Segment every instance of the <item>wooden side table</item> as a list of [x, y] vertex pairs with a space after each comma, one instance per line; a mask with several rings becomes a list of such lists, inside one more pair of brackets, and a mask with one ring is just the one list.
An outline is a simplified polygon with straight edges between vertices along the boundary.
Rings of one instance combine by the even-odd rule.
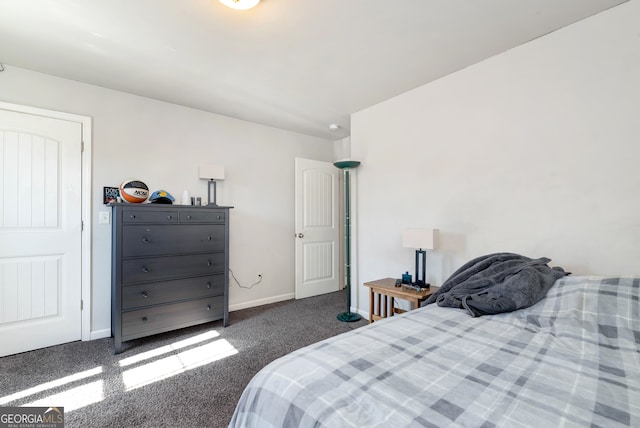
[[378, 280], [364, 283], [364, 285], [370, 288], [370, 296], [369, 323], [392, 316], [396, 313], [402, 313], [407, 311], [401, 309], [395, 308], [394, 299], [401, 299], [409, 301], [415, 308], [419, 307], [420, 302], [425, 300], [439, 289], [439, 287], [431, 286], [430, 288], [420, 291], [413, 290], [406, 287], [395, 287], [396, 279], [392, 278], [386, 278]]

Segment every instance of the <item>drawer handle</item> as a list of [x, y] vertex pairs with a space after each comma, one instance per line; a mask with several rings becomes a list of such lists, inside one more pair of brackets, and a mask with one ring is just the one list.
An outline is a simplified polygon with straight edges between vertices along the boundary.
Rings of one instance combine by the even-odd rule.
[[187, 219], [190, 220], [191, 220], [192, 216], [191, 218], [191, 215], [187, 215]]
[[131, 214], [130, 217], [131, 219], [135, 219], [137, 217], [133, 214]]
[[147, 267], [143, 267], [142, 270], [145, 274], [146, 273], [150, 271], [149, 270]]
[[222, 217], [219, 215], [215, 218], [218, 220], [221, 220]]
[[144, 290], [141, 294], [143, 298], [147, 298], [148, 297], [148, 293], [145, 291]]
[[143, 243], [149, 243], [149, 240], [145, 237], [143, 237], [142, 240]]
[[142, 317], [142, 321], [145, 322], [149, 321], [147, 320], [149, 319], [145, 316], [146, 317]]
[[208, 236], [208, 240], [211, 241], [212, 240], [212, 236]]
[[211, 289], [212, 287], [212, 286], [211, 282], [208, 282], [207, 285], [207, 289]]
[[211, 309], [211, 305], [207, 305], [207, 310], [210, 311]]
[[172, 215], [168, 215], [167, 218], [168, 220], [172, 220]]
[[207, 266], [212, 266], [213, 264], [211, 260], [209, 260], [207, 264], [209, 265]]

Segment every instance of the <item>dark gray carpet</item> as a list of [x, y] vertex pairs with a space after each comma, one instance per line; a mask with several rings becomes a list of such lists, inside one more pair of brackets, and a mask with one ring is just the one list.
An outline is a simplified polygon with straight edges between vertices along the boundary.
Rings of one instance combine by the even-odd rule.
[[[11, 356], [0, 358], [0, 406], [32, 405], [65, 407], [65, 427], [226, 427], [243, 389], [257, 371], [273, 360], [296, 349], [366, 324], [366, 319], [353, 323], [341, 323], [335, 316], [346, 309], [345, 291], [310, 298], [283, 302], [230, 313], [230, 325], [224, 329], [220, 321], [124, 343], [123, 353], [114, 356], [111, 338], [85, 342], [75, 342]], [[219, 336], [121, 367], [121, 362], [181, 341], [215, 335]], [[188, 354], [206, 354], [207, 359], [216, 349], [234, 349], [237, 353], [196, 367]], [[156, 378], [167, 372], [174, 372], [172, 376], [152, 382], [132, 390], [127, 390], [130, 373], [142, 372], [142, 378]], [[89, 378], [75, 379], [67, 377], [91, 370]], [[75, 404], [98, 401], [70, 411]]]

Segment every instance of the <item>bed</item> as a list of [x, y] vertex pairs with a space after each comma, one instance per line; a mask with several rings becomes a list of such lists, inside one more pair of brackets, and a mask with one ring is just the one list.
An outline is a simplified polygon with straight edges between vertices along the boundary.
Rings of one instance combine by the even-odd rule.
[[487, 427], [550, 426], [583, 427], [640, 426], [640, 277], [603, 278], [567, 276], [556, 281], [542, 301], [528, 308], [506, 313], [475, 318], [463, 310], [430, 305], [365, 326], [296, 351], [273, 362], [261, 370], [246, 387], [237, 405], [229, 427], [435, 427], [454, 426]]

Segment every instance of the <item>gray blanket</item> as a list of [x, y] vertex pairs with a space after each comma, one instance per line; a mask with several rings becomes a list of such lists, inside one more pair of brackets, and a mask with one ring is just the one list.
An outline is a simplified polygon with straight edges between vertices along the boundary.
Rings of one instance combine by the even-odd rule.
[[508, 312], [528, 307], [540, 301], [547, 293], [556, 280], [570, 274], [560, 267], [551, 268], [547, 264], [551, 259], [545, 258], [532, 259], [521, 255], [510, 253], [497, 253], [479, 257], [468, 262], [461, 267], [446, 280], [440, 289], [426, 300], [422, 306], [435, 303], [441, 306], [459, 308], [465, 308], [474, 317], [484, 315]]

